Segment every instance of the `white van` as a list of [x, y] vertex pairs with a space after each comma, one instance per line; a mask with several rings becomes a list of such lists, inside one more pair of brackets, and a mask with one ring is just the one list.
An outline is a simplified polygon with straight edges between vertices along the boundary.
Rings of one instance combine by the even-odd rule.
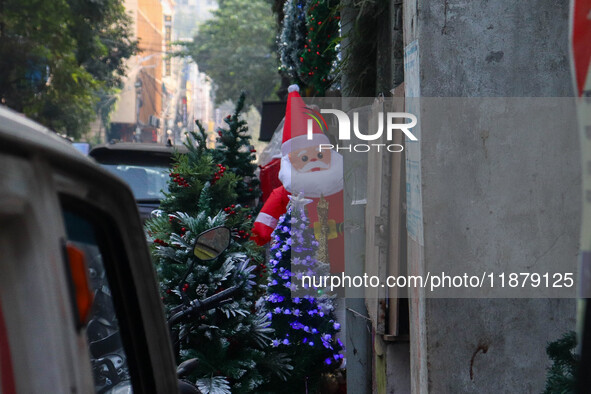
[[0, 106], [0, 302], [0, 393], [176, 393], [178, 389], [173, 355], [154, 273], [134, 198], [128, 186], [49, 131], [19, 114]]

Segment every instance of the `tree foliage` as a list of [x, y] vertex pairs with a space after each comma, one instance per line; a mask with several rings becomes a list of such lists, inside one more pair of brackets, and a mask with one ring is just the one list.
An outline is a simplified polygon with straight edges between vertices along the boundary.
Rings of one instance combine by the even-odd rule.
[[[257, 210], [241, 201], [240, 188], [245, 185], [245, 178], [252, 177], [251, 152], [245, 155], [237, 148], [242, 142], [239, 131], [247, 127], [238, 120], [245, 100], [242, 95], [229, 123], [231, 130], [225, 130], [225, 138], [220, 138], [216, 149], [207, 149], [205, 132], [198, 122], [199, 133], [189, 133], [187, 145], [188, 153], [175, 155], [174, 166], [170, 173], [169, 192], [161, 204], [159, 214], [147, 221], [146, 225], [164, 304], [170, 317], [181, 303], [183, 295], [193, 299], [202, 299], [235, 286], [239, 287], [230, 302], [180, 322], [174, 327], [179, 339], [174, 341], [175, 353], [178, 362], [197, 357], [199, 364], [188, 377], [204, 394], [261, 392], [260, 388], [274, 376], [284, 374], [289, 368], [289, 361], [278, 351], [270, 347], [272, 329], [258, 301], [263, 293], [266, 279], [262, 250], [247, 238]], [[217, 226], [231, 228], [232, 240], [230, 247], [219, 258], [208, 261], [194, 260], [193, 247], [199, 234]], [[259, 191], [255, 183], [251, 195], [257, 195]]]
[[293, 82], [308, 90], [308, 94], [323, 96], [335, 81], [333, 76], [337, 61], [337, 46], [339, 42], [339, 27], [338, 2], [327, 0], [287, 0], [283, 10], [285, 15], [279, 37], [279, 50], [281, 62], [281, 71], [290, 77]]
[[277, 87], [279, 81], [276, 60], [273, 50], [275, 32], [273, 15], [269, 4], [263, 0], [225, 0], [219, 2], [219, 9], [213, 12], [213, 18], [201, 25], [192, 44], [187, 45], [188, 52], [198, 64], [200, 69], [211, 77], [217, 86], [216, 99], [218, 103], [237, 97], [245, 90], [248, 94], [248, 103], [261, 109], [262, 101], [271, 97]]
[[[174, 206], [179, 209], [175, 212], [166, 209], [146, 223], [150, 239], [153, 243], [152, 252], [159, 278], [164, 303], [169, 316], [173, 315], [175, 310], [182, 302], [181, 295], [185, 295], [191, 299], [202, 299], [234, 286], [239, 288], [229, 302], [217, 308], [204, 311], [202, 315], [193, 316], [174, 327], [179, 337], [174, 343], [177, 362], [195, 358], [199, 360], [198, 367], [193, 370], [188, 378], [195, 383], [203, 393], [246, 393], [257, 392], [258, 387], [268, 380], [267, 376], [287, 367], [279, 365], [267, 366], [269, 335], [272, 331], [267, 320], [255, 303], [261, 290], [260, 283], [263, 279], [258, 267], [262, 258], [258, 250], [248, 239], [242, 228], [249, 228], [252, 222], [251, 209], [238, 204], [230, 204], [231, 209], [219, 209], [228, 202], [229, 196], [235, 196], [235, 186], [240, 178], [229, 171], [214, 183], [214, 179], [219, 172], [210, 151], [191, 147], [190, 154], [177, 157], [170, 186], [171, 192], [162, 208]], [[221, 225], [232, 229], [233, 239], [229, 249], [218, 258], [210, 261], [195, 260], [193, 249], [196, 237], [202, 232]], [[192, 267], [187, 277], [183, 280], [188, 267]]]
[[129, 30], [130, 20], [126, 14], [121, 0], [55, 0], [50, 2], [30, 0], [2, 0], [0, 4], [0, 99], [3, 104], [27, 115], [54, 130], [78, 138], [87, 130], [89, 124], [96, 116], [100, 96], [104, 97], [118, 88], [125, 73], [124, 61], [138, 50]]
[[576, 333], [572, 330], [563, 335], [560, 339], [548, 344], [546, 348], [546, 352], [553, 363], [548, 370], [544, 394], [555, 394], [576, 393], [577, 371], [579, 364], [579, 358], [575, 353], [575, 349], [577, 344]]
[[224, 121], [228, 127], [218, 129], [217, 148], [213, 153], [217, 161], [221, 164], [228, 167], [229, 170], [238, 175], [242, 179], [236, 184], [237, 202], [243, 204], [251, 204], [260, 196], [259, 181], [255, 173], [257, 166], [255, 163], [255, 150], [251, 143], [251, 137], [248, 133], [248, 126], [242, 115], [246, 95], [242, 93], [239, 98], [233, 113], [224, 118]]

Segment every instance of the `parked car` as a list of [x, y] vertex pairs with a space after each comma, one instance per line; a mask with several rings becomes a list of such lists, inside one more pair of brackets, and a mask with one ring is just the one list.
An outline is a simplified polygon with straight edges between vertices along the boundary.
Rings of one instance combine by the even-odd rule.
[[3, 394], [18, 393], [175, 393], [178, 389], [174, 359], [154, 271], [144, 237], [142, 226], [131, 190], [125, 183], [89, 159], [48, 130], [19, 114], [0, 106], [0, 164], [3, 170], [0, 183], [0, 390]]
[[135, 197], [142, 220], [148, 218], [153, 210], [157, 209], [164, 196], [163, 192], [168, 191], [167, 182], [169, 178], [169, 172], [172, 165], [173, 154], [176, 150], [182, 153], [187, 153], [187, 148], [183, 146], [171, 146], [149, 143], [113, 143], [96, 146], [88, 154], [105, 168], [125, 181], [131, 188]]

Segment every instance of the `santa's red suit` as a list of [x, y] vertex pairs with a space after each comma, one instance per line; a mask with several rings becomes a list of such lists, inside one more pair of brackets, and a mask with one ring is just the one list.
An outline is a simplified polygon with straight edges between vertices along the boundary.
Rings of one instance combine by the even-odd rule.
[[328, 246], [330, 269], [332, 273], [344, 272], [344, 237], [342, 232], [343, 220], [343, 195], [342, 156], [336, 152], [318, 149], [319, 144], [329, 144], [329, 139], [323, 134], [318, 122], [312, 123], [314, 133], [310, 139], [307, 135], [307, 122], [310, 112], [299, 95], [297, 86], [292, 85], [289, 89], [288, 103], [283, 137], [281, 167], [279, 177], [283, 186], [274, 189], [264, 205], [255, 222], [251, 237], [259, 246], [268, 243], [281, 215], [286, 212], [290, 194], [300, 194], [313, 201], [306, 205], [308, 216], [318, 238], [320, 227], [318, 220], [317, 205], [322, 195], [328, 203]]
[[[344, 237], [342, 233], [343, 215], [343, 190], [325, 198], [329, 204], [329, 239], [328, 243], [330, 267], [332, 273], [344, 272]], [[289, 199], [290, 194], [283, 186], [278, 188], [274, 189], [257, 218], [252, 231], [252, 238], [258, 245], [264, 245], [270, 241], [271, 235], [277, 224], [279, 217], [285, 213]], [[308, 217], [317, 235], [320, 226], [318, 222], [317, 205], [320, 199], [318, 198], [311, 198], [312, 202], [306, 205]]]

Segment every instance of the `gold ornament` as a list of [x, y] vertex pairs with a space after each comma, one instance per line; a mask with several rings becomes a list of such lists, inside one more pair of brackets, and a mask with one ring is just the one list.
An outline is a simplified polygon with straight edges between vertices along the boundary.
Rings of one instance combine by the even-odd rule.
[[328, 241], [330, 229], [329, 230], [328, 216], [329, 204], [327, 200], [321, 195], [320, 199], [317, 205], [317, 212], [318, 220], [320, 224], [320, 229], [317, 240], [319, 244], [317, 252], [317, 260], [322, 263], [329, 264], [328, 247]]

